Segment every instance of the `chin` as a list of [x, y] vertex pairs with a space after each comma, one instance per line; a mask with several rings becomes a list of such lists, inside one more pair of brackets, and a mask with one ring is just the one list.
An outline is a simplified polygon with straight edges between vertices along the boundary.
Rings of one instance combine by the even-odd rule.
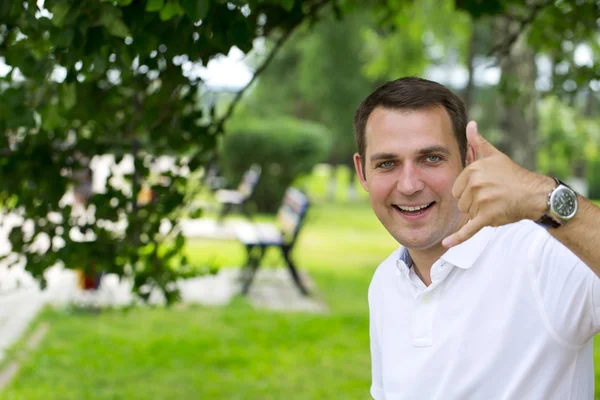
[[437, 240], [430, 237], [421, 238], [413, 237], [408, 237], [404, 235], [395, 236], [396, 240], [403, 246], [410, 249], [420, 251], [429, 249], [440, 245], [442, 239]]

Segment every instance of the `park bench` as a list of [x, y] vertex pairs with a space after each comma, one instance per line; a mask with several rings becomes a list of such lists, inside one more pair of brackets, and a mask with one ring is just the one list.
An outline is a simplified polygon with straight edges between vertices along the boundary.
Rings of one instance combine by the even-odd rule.
[[236, 209], [240, 210], [249, 220], [253, 219], [247, 207], [247, 203], [251, 199], [252, 195], [261, 175], [261, 167], [254, 163], [244, 174], [238, 186], [237, 190], [218, 190], [215, 194], [215, 199], [221, 204], [221, 208], [218, 221], [222, 221], [226, 215]]
[[291, 253], [306, 216], [309, 206], [308, 197], [295, 188], [288, 188], [277, 214], [277, 225], [256, 223], [252, 224], [240, 224], [236, 230], [239, 241], [244, 244], [247, 252], [247, 261], [241, 272], [242, 288], [242, 293], [246, 295], [268, 247], [275, 247], [280, 250], [294, 282], [303, 295], [308, 295], [308, 290], [302, 282], [295, 264], [292, 259]]
[[213, 194], [217, 191], [225, 188], [227, 183], [227, 179], [219, 174], [221, 173], [219, 165], [217, 163], [213, 163], [206, 169], [205, 174], [201, 180], [201, 184], [206, 186]]

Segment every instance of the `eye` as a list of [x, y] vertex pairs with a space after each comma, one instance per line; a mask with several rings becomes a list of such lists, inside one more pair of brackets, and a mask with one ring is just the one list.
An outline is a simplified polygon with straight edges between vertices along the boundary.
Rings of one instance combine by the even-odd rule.
[[437, 155], [430, 155], [426, 157], [426, 161], [430, 163], [437, 163], [443, 160], [441, 156]]
[[377, 168], [390, 168], [395, 164], [391, 161], [386, 161], [379, 163], [377, 166]]

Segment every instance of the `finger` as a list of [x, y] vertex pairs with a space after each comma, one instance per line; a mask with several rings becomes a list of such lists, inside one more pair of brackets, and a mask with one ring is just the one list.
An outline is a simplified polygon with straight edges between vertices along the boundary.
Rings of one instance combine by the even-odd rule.
[[452, 195], [457, 199], [461, 198], [464, 191], [467, 186], [472, 172], [471, 168], [467, 167], [462, 171], [456, 179], [453, 185], [452, 191]]
[[466, 214], [467, 213], [473, 217], [476, 215], [470, 212], [473, 204], [473, 190], [471, 187], [467, 186], [459, 198], [458, 207], [461, 212]]
[[486, 225], [485, 220], [481, 217], [476, 217], [470, 221], [459, 230], [455, 233], [447, 237], [442, 241], [442, 245], [447, 248], [458, 245], [458, 244], [462, 243], [470, 238], [474, 235]]
[[467, 138], [468, 144], [472, 146], [476, 153], [476, 157], [483, 158], [496, 154], [499, 151], [481, 135], [478, 130], [477, 123], [474, 121], [470, 121], [467, 126], [466, 131]]

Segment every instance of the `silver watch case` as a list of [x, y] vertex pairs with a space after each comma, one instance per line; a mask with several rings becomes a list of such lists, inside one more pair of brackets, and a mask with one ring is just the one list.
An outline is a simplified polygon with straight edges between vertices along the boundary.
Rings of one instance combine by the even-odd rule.
[[548, 203], [549, 215], [555, 220], [561, 223], [561, 225], [564, 224], [574, 217], [578, 208], [578, 204], [577, 193], [572, 189], [561, 182], [549, 193]]

